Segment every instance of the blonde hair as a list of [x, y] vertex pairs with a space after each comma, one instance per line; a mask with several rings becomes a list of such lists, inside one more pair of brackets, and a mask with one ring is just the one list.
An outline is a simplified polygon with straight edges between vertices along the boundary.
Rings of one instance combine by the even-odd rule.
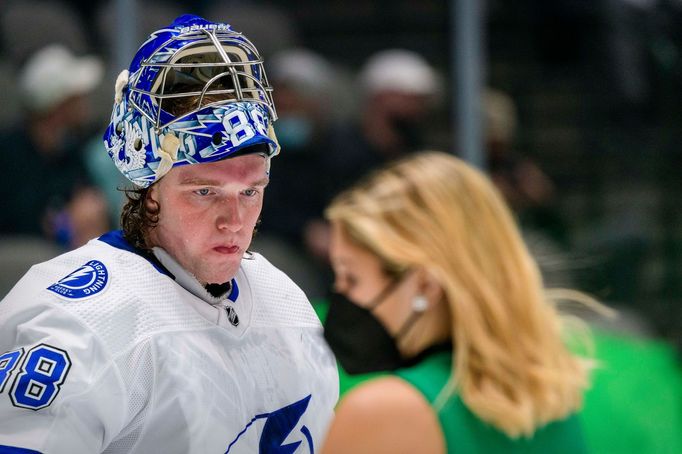
[[437, 404], [437, 408], [456, 392], [468, 408], [480, 418], [513, 437], [521, 435], [531, 436], [538, 427], [567, 416], [581, 408], [583, 389], [587, 386], [591, 361], [570, 353], [562, 336], [565, 323], [548, 293], [544, 290], [539, 268], [524, 244], [511, 212], [490, 180], [481, 173], [453, 156], [439, 152], [421, 152], [391, 164], [339, 195], [325, 212], [327, 219], [339, 223], [351, 239], [375, 254], [390, 269], [423, 268], [437, 279], [443, 290], [449, 311], [453, 348], [453, 373]]

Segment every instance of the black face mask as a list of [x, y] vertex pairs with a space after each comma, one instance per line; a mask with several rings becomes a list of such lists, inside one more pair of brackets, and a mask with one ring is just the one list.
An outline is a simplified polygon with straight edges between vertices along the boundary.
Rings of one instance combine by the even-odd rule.
[[422, 128], [422, 122], [420, 119], [416, 119], [397, 117], [393, 117], [390, 122], [394, 130], [399, 136], [405, 151], [412, 152], [422, 148], [424, 142]]
[[408, 361], [403, 357], [397, 347], [397, 342], [411, 327], [421, 312], [414, 311], [402, 326], [395, 338], [391, 336], [381, 322], [373, 315], [372, 310], [382, 303], [395, 288], [400, 281], [396, 280], [392, 283], [367, 307], [362, 307], [354, 303], [341, 294], [333, 293], [330, 299], [330, 305], [324, 328], [324, 336], [339, 363], [348, 374], [352, 375], [383, 371], [392, 371], [408, 365]]

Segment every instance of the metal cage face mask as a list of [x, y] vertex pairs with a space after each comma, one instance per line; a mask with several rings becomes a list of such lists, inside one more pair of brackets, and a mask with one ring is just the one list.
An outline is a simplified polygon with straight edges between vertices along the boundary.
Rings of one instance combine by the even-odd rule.
[[119, 76], [116, 89], [116, 100], [110, 124], [104, 136], [105, 145], [109, 154], [121, 172], [136, 185], [146, 187], [161, 177], [174, 166], [215, 161], [222, 159], [245, 147], [263, 143], [269, 146], [269, 157], [274, 156], [279, 150], [272, 126], [276, 113], [272, 97], [272, 89], [267, 80], [260, 55], [254, 45], [240, 33], [233, 31], [229, 25], [212, 23], [198, 17], [188, 15], [179, 17], [171, 26], [153, 33], [137, 52], [127, 73]]
[[[243, 101], [264, 105], [274, 122], [276, 115], [272, 95], [272, 88], [269, 84], [263, 66], [263, 61], [254, 45], [240, 33], [232, 31], [227, 24], [208, 24], [204, 27], [192, 26], [175, 33], [157, 47], [147, 59], [134, 60], [130, 67], [131, 79], [130, 104], [153, 122], [155, 127], [160, 129], [178, 119], [164, 109], [164, 104], [168, 105], [170, 100], [199, 97], [200, 102], [195, 108], [184, 112], [183, 116], [199, 111], [208, 104], [203, 98], [214, 96], [224, 98], [218, 104]], [[138, 54], [146, 48], [156, 46], [162, 34], [144, 44]]]

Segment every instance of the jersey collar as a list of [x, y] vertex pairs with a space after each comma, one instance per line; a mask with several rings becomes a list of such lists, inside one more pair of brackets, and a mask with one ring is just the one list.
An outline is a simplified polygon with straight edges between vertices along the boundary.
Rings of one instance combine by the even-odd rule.
[[192, 274], [187, 271], [169, 254], [162, 248], [158, 247], [154, 247], [152, 251], [154, 255], [163, 266], [175, 275], [175, 280], [184, 288], [196, 296], [212, 305], [216, 305], [222, 303], [226, 298], [235, 303], [239, 293], [235, 278], [230, 281], [230, 287], [226, 294], [216, 297], [210, 294], [200, 282]]
[[239, 290], [235, 279], [231, 280], [231, 287], [227, 294], [217, 298], [212, 296], [197, 280], [197, 279], [185, 270], [164, 250], [158, 247], [153, 248], [152, 252], [147, 251], [136, 248], [129, 243], [125, 238], [122, 230], [117, 230], [106, 233], [97, 239], [113, 247], [133, 253], [147, 260], [158, 272], [171, 278], [191, 293], [210, 304], [214, 305], [222, 301], [226, 298], [235, 303], [239, 294]]
[[116, 230], [105, 233], [97, 239], [113, 247], [133, 253], [147, 260], [158, 272], [175, 280], [175, 277], [152, 253], [136, 248], [127, 241], [124, 236], [122, 230]]

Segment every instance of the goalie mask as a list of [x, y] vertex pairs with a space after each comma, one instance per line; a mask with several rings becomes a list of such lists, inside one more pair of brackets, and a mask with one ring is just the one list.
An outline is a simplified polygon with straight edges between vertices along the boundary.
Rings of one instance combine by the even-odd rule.
[[167, 28], [154, 32], [138, 50], [128, 70], [121, 73], [116, 82], [115, 102], [109, 126], [104, 135], [105, 148], [117, 167], [131, 182], [140, 187], [148, 187], [175, 166], [217, 161], [233, 155], [245, 148], [260, 144], [266, 145], [268, 159], [277, 154], [279, 149], [272, 125], [276, 118], [271, 87], [268, 83], [258, 51], [249, 40], [226, 24], [212, 23], [196, 16], [186, 15], [178, 18]]

